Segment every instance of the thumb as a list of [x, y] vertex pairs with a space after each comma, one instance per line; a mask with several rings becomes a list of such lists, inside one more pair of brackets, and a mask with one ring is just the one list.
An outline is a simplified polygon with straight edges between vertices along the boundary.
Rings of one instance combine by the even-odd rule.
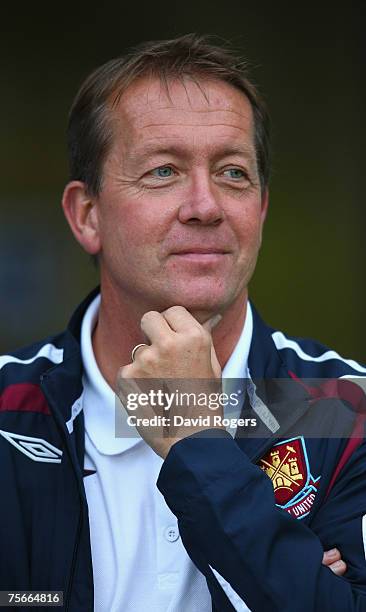
[[217, 314], [213, 316], [204, 323], [202, 325], [203, 328], [211, 333], [211, 332], [216, 325], [221, 321], [222, 317], [222, 315], [221, 314]]
[[[212, 368], [216, 378], [221, 378], [221, 368], [219, 363], [217, 357], [213, 343], [211, 337], [211, 360]], [[204, 323], [202, 325], [204, 329], [211, 333], [214, 327], [220, 322], [222, 318], [222, 314], [216, 314], [209, 319]]]
[[217, 358], [216, 352], [212, 342], [211, 349], [211, 360], [212, 368], [216, 378], [221, 378], [222, 372], [220, 364]]

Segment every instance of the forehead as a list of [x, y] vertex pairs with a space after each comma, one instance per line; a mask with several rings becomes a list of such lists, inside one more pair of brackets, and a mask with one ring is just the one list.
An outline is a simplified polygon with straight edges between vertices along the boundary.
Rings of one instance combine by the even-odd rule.
[[226, 82], [214, 79], [202, 79], [194, 81], [187, 78], [183, 80], [173, 80], [164, 85], [158, 78], [142, 77], [131, 85], [122, 95], [113, 112], [116, 132], [123, 138], [126, 145], [164, 139], [171, 140], [175, 139], [214, 140], [233, 140], [243, 142], [250, 148], [254, 148], [253, 137], [254, 131], [252, 107], [244, 93]]

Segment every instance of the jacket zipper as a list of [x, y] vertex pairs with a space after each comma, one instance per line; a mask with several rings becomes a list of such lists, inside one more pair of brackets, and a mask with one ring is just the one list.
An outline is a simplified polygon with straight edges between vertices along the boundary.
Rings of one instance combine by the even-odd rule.
[[69, 448], [67, 443], [66, 434], [63, 427], [64, 423], [59, 422], [59, 415], [49, 394], [46, 386], [42, 382], [46, 379], [46, 375], [41, 375], [40, 380], [42, 389], [48, 402], [54, 409], [52, 413], [53, 414], [56, 426], [64, 443], [64, 449], [65, 449], [72, 467], [77, 483], [77, 487], [79, 495], [80, 509], [78, 521], [76, 538], [73, 552], [69, 579], [64, 600], [64, 608], [65, 612], [68, 612], [70, 604], [71, 595], [71, 591], [73, 583], [79, 546], [83, 524], [83, 500], [80, 491], [80, 485], [79, 480]]

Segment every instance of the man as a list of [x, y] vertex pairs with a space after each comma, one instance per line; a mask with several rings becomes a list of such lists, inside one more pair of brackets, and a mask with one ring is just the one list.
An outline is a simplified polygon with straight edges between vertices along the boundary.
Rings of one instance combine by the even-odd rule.
[[[366, 565], [361, 533], [366, 506], [365, 456], [362, 387], [349, 381], [311, 386], [302, 378], [325, 379], [364, 376], [366, 369], [313, 342], [290, 339], [266, 326], [248, 300], [248, 285], [257, 260], [268, 203], [269, 157], [268, 118], [262, 101], [236, 56], [192, 34], [170, 41], [149, 43], [97, 69], [83, 84], [71, 109], [69, 128], [71, 179], [63, 194], [63, 209], [74, 235], [85, 250], [100, 261], [100, 285], [76, 311], [65, 333], [1, 358], [2, 398], [0, 446], [3, 500], [1, 506], [1, 589], [63, 590], [66, 611], [138, 611], [148, 609], [185, 612], [211, 610], [296, 610], [366, 610]], [[157, 431], [141, 422], [138, 426], [141, 437], [115, 437], [115, 390], [124, 398], [130, 379], [198, 380], [207, 385], [222, 379], [245, 379], [243, 414], [250, 408], [258, 418], [260, 436], [232, 438], [220, 421], [213, 426], [193, 423], [164, 435], [165, 424]], [[347, 405], [354, 436], [329, 439], [291, 435], [295, 420], [325, 409], [328, 401]], [[282, 425], [255, 381], [288, 380], [291, 394]], [[150, 401], [143, 409], [148, 419], [156, 413]], [[211, 416], [205, 405], [199, 415]]]

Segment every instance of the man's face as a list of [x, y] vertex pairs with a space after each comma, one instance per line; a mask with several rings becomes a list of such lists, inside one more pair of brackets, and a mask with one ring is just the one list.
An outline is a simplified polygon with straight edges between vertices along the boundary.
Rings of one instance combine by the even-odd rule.
[[240, 91], [220, 80], [201, 81], [199, 86], [191, 80], [170, 82], [168, 95], [158, 79], [143, 78], [128, 88], [113, 111], [113, 143], [104, 164], [102, 188], [97, 200], [100, 245], [101, 281], [117, 291], [120, 297], [147, 309], [163, 310], [174, 305], [182, 305], [193, 313], [223, 311], [236, 300], [242, 300], [256, 263], [266, 209], [266, 198], [261, 195], [254, 144], [254, 128], [250, 103]]

